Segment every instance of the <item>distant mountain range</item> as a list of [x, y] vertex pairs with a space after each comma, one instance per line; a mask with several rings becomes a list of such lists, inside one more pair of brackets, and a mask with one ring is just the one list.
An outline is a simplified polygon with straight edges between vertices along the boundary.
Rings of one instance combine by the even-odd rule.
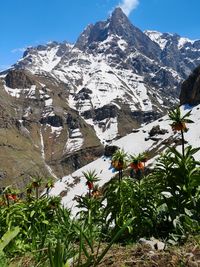
[[[94, 25], [89, 25], [79, 37], [75, 44], [53, 42], [35, 47], [28, 48], [21, 59], [10, 69], [0, 74], [0, 105], [1, 109], [0, 120], [0, 144], [2, 153], [0, 157], [0, 184], [14, 182], [21, 186], [32, 176], [37, 175], [44, 176], [51, 175], [60, 177], [77, 169], [103, 154], [103, 146], [141, 126], [141, 124], [152, 121], [165, 114], [167, 109], [179, 103], [179, 96], [182, 82], [186, 79], [193, 69], [200, 65], [200, 40], [192, 41], [176, 34], [162, 33], [154, 31], [143, 31], [132, 25], [120, 8], [116, 8], [110, 17], [105, 21], [98, 22]], [[182, 93], [182, 98], [187, 98], [188, 92], [185, 97]]]

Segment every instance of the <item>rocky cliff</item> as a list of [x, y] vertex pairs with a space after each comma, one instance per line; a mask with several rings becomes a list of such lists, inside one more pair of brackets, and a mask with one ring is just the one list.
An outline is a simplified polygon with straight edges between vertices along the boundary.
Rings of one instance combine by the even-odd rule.
[[188, 104], [195, 105], [200, 103], [200, 66], [198, 66], [192, 73], [188, 78], [186, 81], [184, 81], [181, 88], [180, 101], [181, 104]]

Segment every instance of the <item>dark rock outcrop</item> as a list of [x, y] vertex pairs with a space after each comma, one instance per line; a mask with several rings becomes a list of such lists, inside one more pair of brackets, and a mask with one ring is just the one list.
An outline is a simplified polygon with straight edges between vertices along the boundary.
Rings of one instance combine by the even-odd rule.
[[79, 128], [80, 124], [80, 122], [78, 118], [69, 113], [70, 114], [67, 114], [66, 122], [68, 126], [71, 130]]
[[152, 111], [135, 111], [131, 112], [131, 114], [132, 118], [141, 123], [147, 123], [157, 119], [161, 116], [160, 115], [158, 112]]
[[92, 91], [89, 89], [84, 87], [84, 88], [81, 89], [76, 95], [74, 99], [77, 100], [83, 100], [90, 99], [90, 97], [91, 99], [90, 94], [92, 94]]
[[181, 89], [180, 100], [180, 104], [186, 104], [195, 105], [200, 103], [200, 66], [198, 66], [192, 73], [188, 78], [187, 80], [183, 82]]
[[109, 157], [110, 157], [120, 148], [117, 146], [112, 146], [106, 145], [105, 147], [104, 156]]
[[163, 134], [168, 133], [168, 130], [164, 129], [162, 129], [161, 130], [160, 125], [155, 125], [157, 126], [153, 126], [151, 130], [149, 132], [149, 136], [151, 137], [157, 135], [165, 135]]
[[70, 154], [64, 157], [60, 162], [63, 167], [63, 169], [67, 169], [68, 172], [72, 172], [78, 169], [94, 160], [103, 155], [104, 151], [102, 146], [93, 146], [95, 147], [90, 147], [83, 149], [80, 150], [72, 154]]
[[106, 105], [102, 107], [94, 110], [89, 110], [82, 113], [85, 119], [89, 119], [92, 118], [97, 121], [101, 121], [107, 118], [113, 118], [117, 117], [117, 113], [118, 109], [115, 105]]
[[43, 124], [48, 124], [54, 127], [58, 127], [63, 126], [63, 121], [61, 117], [57, 115], [53, 115], [55, 116], [50, 116], [42, 118], [41, 117], [40, 123]]
[[30, 77], [31, 75], [32, 74], [28, 75], [26, 71], [20, 70], [13, 70], [9, 71], [5, 78], [6, 85], [11, 88], [15, 89], [16, 88], [24, 89], [29, 88], [33, 85], [35, 85], [35, 80]]

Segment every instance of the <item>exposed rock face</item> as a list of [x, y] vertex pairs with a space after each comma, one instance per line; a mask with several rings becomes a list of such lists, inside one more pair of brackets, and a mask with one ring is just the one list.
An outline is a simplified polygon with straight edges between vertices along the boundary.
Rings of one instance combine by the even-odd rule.
[[141, 123], [146, 123], [157, 119], [158, 117], [159, 119], [159, 114], [153, 111], [145, 112], [138, 111], [134, 111], [133, 113], [132, 111], [132, 117], [137, 121]]
[[[151, 39], [147, 36], [140, 30], [131, 24], [126, 15], [122, 12], [121, 8], [116, 8], [109, 19], [103, 22], [99, 22], [94, 25], [89, 25], [88, 27], [79, 38], [76, 43], [76, 47], [82, 50], [86, 50], [92, 53], [98, 47], [98, 43], [105, 41], [108, 37], [112, 35], [114, 36], [118, 36], [122, 38], [131, 46], [132, 46], [134, 51], [139, 51], [153, 59], [158, 58], [160, 55], [161, 51], [158, 45], [150, 40]], [[110, 50], [113, 50], [118, 47], [114, 41]], [[120, 49], [116, 51], [123, 56], [123, 51]]]
[[84, 165], [86, 165], [95, 159], [103, 155], [104, 151], [104, 149], [100, 146], [92, 147], [93, 148], [88, 147], [87, 149], [83, 149], [78, 152], [76, 152], [69, 156], [69, 155], [65, 157], [65, 158], [61, 160], [61, 164], [64, 171], [66, 168], [66, 166], [68, 166], [67, 168], [68, 172], [71, 171], [76, 170], [80, 168]]
[[106, 145], [105, 147], [104, 156], [108, 157], [112, 157], [112, 155], [120, 148], [117, 146], [110, 146]]
[[30, 74], [28, 76], [27, 73], [25, 71], [17, 70], [11, 70], [6, 76], [5, 81], [7, 86], [14, 89], [17, 88], [25, 89], [30, 87], [35, 84], [35, 83], [34, 79], [31, 79]]
[[[28, 72], [23, 70], [12, 70], [6, 75], [5, 80], [0, 78], [0, 146], [1, 150], [0, 157], [0, 186], [6, 186], [11, 184], [16, 187], [24, 187], [29, 181], [28, 177], [33, 176], [47, 177], [56, 175], [58, 177], [65, 175], [79, 167], [93, 160], [102, 153], [103, 155], [102, 147], [91, 126], [86, 123], [75, 111], [70, 109], [66, 102], [66, 94], [63, 90], [62, 84], [56, 85], [56, 82], [51, 83], [49, 78], [35, 76]], [[75, 152], [77, 157], [71, 159], [68, 166], [61, 163], [61, 159], [69, 158]], [[90, 149], [83, 161], [81, 159], [83, 152], [90, 145]], [[75, 158], [79, 159], [78, 164]], [[91, 147], [95, 146], [94, 151]], [[70, 151], [65, 150], [70, 148]]]
[[91, 110], [83, 112], [82, 114], [85, 119], [88, 119], [93, 118], [95, 122], [96, 121], [101, 121], [107, 118], [113, 118], [117, 117], [117, 112], [118, 110], [116, 106], [112, 105], [106, 105], [102, 107], [94, 110]]
[[[183, 79], [186, 79], [193, 69], [197, 67], [200, 63], [200, 57], [199, 40], [193, 41], [187, 38], [182, 37], [177, 34], [164, 33], [160, 33], [155, 31], [146, 31], [145, 33], [155, 42], [159, 45], [162, 50], [161, 56], [161, 60], [164, 65], [169, 67], [176, 71]], [[171, 74], [176, 75], [176, 72]]]
[[151, 130], [149, 132], [149, 136], [151, 137], [157, 135], [165, 135], [163, 134], [168, 133], [168, 130], [164, 129], [162, 129], [161, 130], [160, 125], [155, 125], [157, 126], [153, 126]]
[[90, 93], [91, 94], [92, 94], [92, 90], [91, 90], [87, 88], [84, 88], [82, 89], [78, 92], [74, 98], [76, 101], [79, 100], [84, 100], [82, 101], [86, 100], [91, 99]]
[[67, 115], [66, 122], [69, 128], [72, 130], [76, 129], [80, 127], [80, 122], [78, 116], [73, 116], [72, 114], [68, 113]]
[[180, 104], [188, 104], [195, 105], [200, 103], [200, 66], [196, 68], [188, 78], [182, 85], [180, 97]]
[[43, 124], [48, 124], [54, 127], [59, 127], [63, 126], [63, 121], [61, 117], [57, 115], [53, 115], [55, 116], [50, 116], [43, 118], [41, 118], [40, 123]]

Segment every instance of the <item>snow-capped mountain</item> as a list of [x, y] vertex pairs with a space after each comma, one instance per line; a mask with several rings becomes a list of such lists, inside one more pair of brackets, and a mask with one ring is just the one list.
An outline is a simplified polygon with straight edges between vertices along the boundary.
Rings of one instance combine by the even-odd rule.
[[[40, 168], [37, 161], [33, 160], [33, 165], [29, 166], [33, 171], [37, 162], [37, 171], [44, 168], [52, 175], [62, 176], [76, 169], [98, 157], [102, 152], [102, 146], [128, 133], [146, 123], [154, 120], [163, 115], [168, 108], [178, 103], [178, 99], [182, 82], [196, 66], [200, 65], [200, 41], [191, 41], [174, 34], [164, 34], [153, 31], [147, 31], [143, 32], [132, 24], [120, 8], [116, 8], [108, 19], [87, 27], [79, 37], [75, 44], [52, 42], [46, 44], [28, 48], [21, 59], [7, 71], [0, 75], [0, 94], [5, 101], [1, 106], [6, 110], [10, 120], [9, 124], [13, 134], [19, 138], [23, 135], [30, 148], [34, 147], [35, 152], [43, 160]], [[19, 166], [20, 158], [18, 155], [13, 167], [13, 173], [9, 167], [6, 172], [11, 176]], [[13, 148], [19, 150], [14, 138], [11, 138]], [[26, 156], [25, 147], [22, 154]]]
[[102, 22], [98, 22], [94, 25], [89, 25], [83, 32], [74, 45], [70, 44], [53, 42], [46, 45], [41, 45], [35, 48], [28, 48], [23, 58], [13, 67], [17, 69], [25, 69], [36, 75], [44, 75], [50, 77], [58, 83], [64, 83], [69, 95], [67, 99], [69, 106], [73, 109], [77, 110], [84, 120], [94, 128], [97, 135], [101, 142], [105, 142], [114, 138], [121, 132], [123, 127], [120, 122], [118, 112], [124, 113], [124, 107], [126, 107], [126, 114], [122, 114], [120, 117], [128, 116], [134, 127], [136, 122], [142, 123], [157, 118], [168, 107], [178, 102], [178, 97], [180, 90], [180, 84], [189, 74], [193, 68], [200, 64], [200, 52], [199, 41], [192, 42], [177, 35], [166, 34], [150, 31], [144, 33], [134, 26], [131, 23], [120, 8], [116, 8], [110, 18]]

